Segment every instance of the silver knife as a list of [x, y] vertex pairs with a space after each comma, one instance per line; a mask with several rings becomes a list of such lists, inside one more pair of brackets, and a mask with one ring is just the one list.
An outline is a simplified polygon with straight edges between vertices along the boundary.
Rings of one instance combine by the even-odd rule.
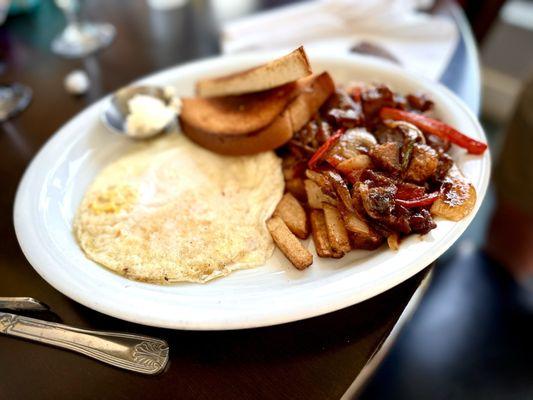
[[23, 311], [45, 311], [49, 309], [47, 305], [33, 298], [29, 297], [0, 297], [0, 310]]
[[76, 328], [60, 324], [13, 314], [0, 312], [0, 333], [47, 344], [79, 353], [117, 367], [144, 374], [156, 374], [162, 372], [168, 362], [169, 350], [167, 342], [146, 336], [111, 332], [94, 331]]

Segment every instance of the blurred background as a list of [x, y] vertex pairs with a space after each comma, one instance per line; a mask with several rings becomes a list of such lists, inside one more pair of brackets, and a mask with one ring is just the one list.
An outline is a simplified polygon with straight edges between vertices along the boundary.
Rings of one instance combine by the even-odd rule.
[[533, 105], [532, 101], [533, 59], [533, 0], [491, 1], [465, 1], [461, 4], [469, 20], [479, 52], [482, 82], [480, 118], [488, 136], [493, 157], [493, 182], [488, 196], [474, 222], [458, 243], [439, 260], [432, 283], [419, 308], [363, 395], [362, 399], [533, 399], [533, 327], [533, 255], [532, 250], [533, 170], [527, 156], [533, 149]]
[[[529, 160], [533, 147], [533, 0], [441, 1], [330, 1], [331, 10], [340, 5], [354, 9], [379, 5], [371, 12], [383, 14], [375, 24], [365, 24], [364, 46], [351, 50], [401, 63], [445, 84], [458, 93], [479, 116], [488, 136], [494, 160], [494, 183], [475, 221], [457, 244], [438, 261], [430, 287], [415, 315], [402, 331], [396, 343], [362, 394], [362, 399], [533, 399], [533, 167]], [[14, 111], [0, 111], [2, 121], [21, 111], [39, 122], [40, 129], [52, 133], [66, 121], [58, 114], [42, 112], [43, 107], [64, 107], [71, 117], [102, 96], [148, 73], [191, 60], [226, 52], [255, 50], [254, 35], [246, 35], [246, 24], [238, 19], [256, 11], [273, 10], [288, 3], [300, 6], [307, 3], [276, 0], [156, 0], [144, 1], [0, 0], [0, 93], [2, 107], [16, 106]], [[326, 40], [330, 27], [324, 27], [316, 38], [309, 34], [310, 21], [300, 26], [301, 32], [282, 33], [282, 40], [271, 33], [280, 27], [268, 27], [269, 21], [257, 20], [257, 42], [271, 35], [271, 45], [290, 46], [289, 33], [295, 41]], [[25, 127], [15, 117], [2, 125], [3, 134], [12, 136], [22, 154], [30, 156], [43, 144], [37, 139], [16, 134]], [[442, 66], [424, 63], [424, 53], [440, 46]], [[447, 25], [435, 25], [437, 20], [413, 19], [414, 12], [453, 21], [452, 29]], [[408, 61], [401, 59], [413, 46], [395, 54], [395, 46], [410, 40], [417, 44]], [[424, 42], [416, 32], [427, 25], [439, 27]], [[393, 11], [407, 8], [415, 10], [396, 25]], [[383, 29], [385, 18], [393, 28]]]

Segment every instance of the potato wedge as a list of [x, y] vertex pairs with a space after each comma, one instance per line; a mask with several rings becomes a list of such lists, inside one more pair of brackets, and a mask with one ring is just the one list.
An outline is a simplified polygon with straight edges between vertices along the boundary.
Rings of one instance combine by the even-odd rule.
[[285, 186], [286, 190], [290, 193], [298, 200], [302, 202], [307, 202], [307, 196], [303, 179], [297, 178], [293, 178], [295, 179], [290, 179], [285, 181]]
[[311, 208], [317, 209], [321, 209], [323, 203], [328, 203], [333, 205], [337, 204], [337, 200], [323, 193], [321, 188], [319, 187], [317, 183], [307, 178], [304, 182], [308, 203]]
[[381, 246], [384, 240], [384, 238], [375, 232], [371, 230], [368, 234], [349, 232], [350, 236], [352, 245], [352, 249], [374, 250]]
[[310, 220], [312, 236], [313, 240], [317, 253], [319, 257], [332, 257], [333, 253], [328, 237], [324, 214], [322, 210], [313, 209], [310, 213]]
[[306, 213], [303, 207], [293, 195], [289, 193], [285, 193], [276, 208], [273, 215], [281, 218], [293, 234], [302, 239], [307, 239], [309, 232]]
[[325, 221], [329, 240], [331, 247], [334, 252], [338, 252], [344, 254], [348, 253], [351, 249], [351, 247], [347, 231], [345, 227], [341, 216], [336, 207], [324, 202], [322, 205], [324, 212]]
[[307, 195], [308, 203], [311, 208], [318, 209], [322, 208], [322, 200], [323, 195], [321, 190], [319, 186], [313, 181], [309, 179], [304, 180], [304, 185]]
[[297, 269], [302, 270], [310, 266], [313, 261], [313, 256], [302, 244], [298, 239], [289, 229], [280, 217], [276, 217], [276, 216], [267, 221], [267, 226], [275, 243], [287, 258]]

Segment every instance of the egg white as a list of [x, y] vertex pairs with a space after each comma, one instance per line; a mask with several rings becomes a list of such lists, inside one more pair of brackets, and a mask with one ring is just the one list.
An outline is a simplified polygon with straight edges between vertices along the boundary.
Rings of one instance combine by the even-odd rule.
[[272, 214], [283, 193], [284, 184], [280, 160], [272, 151], [251, 156], [231, 157], [215, 154], [196, 145], [182, 135], [173, 135], [150, 142], [142, 149], [123, 157], [106, 167], [93, 182], [83, 198], [74, 221], [74, 233], [78, 242], [88, 257], [111, 270], [132, 279], [163, 284], [182, 281], [203, 282], [226, 275], [235, 270], [262, 265], [272, 254], [274, 246], [265, 222]]

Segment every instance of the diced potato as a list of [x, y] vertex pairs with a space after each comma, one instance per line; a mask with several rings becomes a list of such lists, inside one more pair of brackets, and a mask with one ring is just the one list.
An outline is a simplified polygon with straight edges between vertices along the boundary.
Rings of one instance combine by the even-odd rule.
[[332, 257], [333, 253], [329, 242], [325, 220], [324, 214], [322, 210], [317, 210], [315, 209], [310, 211], [310, 219], [312, 235], [313, 240], [318, 256], [323, 257]]
[[336, 167], [337, 170], [345, 174], [349, 174], [351, 172], [355, 170], [360, 170], [368, 168], [371, 164], [371, 160], [369, 156], [365, 154], [360, 154], [339, 163]]
[[287, 192], [291, 193], [294, 197], [300, 201], [305, 202], [307, 202], [307, 197], [304, 183], [303, 179], [298, 178], [294, 178], [294, 179], [287, 180], [285, 183], [285, 187], [287, 191]]
[[348, 234], [340, 214], [336, 207], [324, 202], [322, 206], [324, 211], [325, 221], [329, 240], [331, 247], [334, 252], [338, 252], [344, 254], [348, 253], [351, 249]]
[[374, 250], [381, 246], [383, 242], [383, 237], [373, 231], [368, 232], [367, 234], [351, 232], [350, 236], [352, 244], [352, 248], [355, 249]]
[[278, 204], [274, 212], [274, 216], [280, 217], [291, 231], [293, 233], [301, 239], [307, 239], [309, 232], [306, 213], [303, 207], [293, 195], [286, 192]]
[[310, 266], [313, 261], [313, 256], [302, 244], [298, 239], [289, 229], [282, 219], [276, 216], [267, 221], [267, 226], [275, 243], [283, 253], [297, 269], [302, 270]]
[[313, 181], [309, 179], [304, 180], [304, 184], [307, 196], [308, 203], [311, 208], [320, 209], [322, 208], [322, 203], [337, 204], [337, 200], [323, 193], [320, 187]]

